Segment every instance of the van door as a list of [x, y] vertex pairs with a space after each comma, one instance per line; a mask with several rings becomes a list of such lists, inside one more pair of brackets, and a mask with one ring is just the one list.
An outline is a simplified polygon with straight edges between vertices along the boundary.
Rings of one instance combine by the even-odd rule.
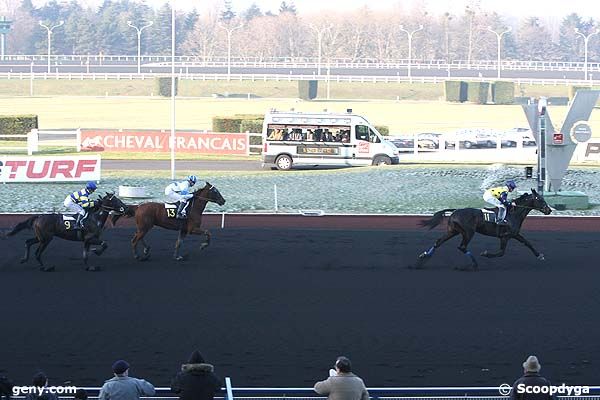
[[356, 125], [354, 128], [354, 134], [352, 140], [352, 145], [349, 149], [350, 153], [349, 161], [351, 165], [371, 165], [373, 156], [374, 144], [380, 142], [380, 141], [376, 134], [366, 125]]

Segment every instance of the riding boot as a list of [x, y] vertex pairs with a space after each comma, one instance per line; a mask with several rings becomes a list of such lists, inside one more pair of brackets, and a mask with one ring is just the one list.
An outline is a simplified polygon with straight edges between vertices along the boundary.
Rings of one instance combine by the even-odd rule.
[[80, 214], [77, 214], [76, 221], [75, 220], [75, 225], [77, 228], [81, 228], [83, 227], [82, 222], [82, 217], [84, 217]]
[[79, 228], [83, 229], [84, 227], [85, 219], [87, 218], [88, 214], [89, 213], [87, 213], [82, 216], [83, 215], [79, 214], [78, 223]]
[[179, 219], [186, 219], [187, 217], [187, 215], [184, 209], [185, 209], [186, 203], [181, 201], [180, 201], [178, 205], [177, 213], [176, 218]]

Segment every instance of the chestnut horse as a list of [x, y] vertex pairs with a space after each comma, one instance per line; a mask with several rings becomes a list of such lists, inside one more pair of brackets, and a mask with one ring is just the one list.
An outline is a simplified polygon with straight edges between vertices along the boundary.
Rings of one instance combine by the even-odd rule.
[[[144, 240], [145, 235], [155, 226], [159, 226], [166, 229], [179, 231], [179, 235], [175, 245], [175, 250], [173, 256], [175, 260], [180, 261], [184, 259], [178, 252], [183, 243], [186, 236], [190, 234], [206, 235], [206, 240], [201, 243], [201, 250], [210, 244], [210, 233], [206, 230], [201, 229], [202, 215], [208, 202], [214, 202], [221, 206], [225, 204], [225, 200], [216, 187], [206, 181], [206, 186], [193, 192], [193, 196], [189, 201], [187, 208], [187, 219], [175, 219], [175, 208], [167, 208], [164, 203], [152, 202], [144, 203], [137, 206], [130, 206], [130, 210], [134, 213], [137, 231], [131, 241], [134, 258], [141, 261], [148, 260], [150, 253], [150, 248]], [[143, 256], [138, 255], [137, 247], [140, 240], [143, 246]]]

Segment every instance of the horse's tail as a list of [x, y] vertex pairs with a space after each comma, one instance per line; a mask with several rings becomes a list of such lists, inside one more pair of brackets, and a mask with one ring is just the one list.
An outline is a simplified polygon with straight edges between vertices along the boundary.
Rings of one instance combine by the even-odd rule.
[[446, 212], [452, 212], [456, 210], [457, 209], [445, 209], [435, 213], [432, 217], [432, 218], [425, 220], [421, 220], [419, 224], [420, 226], [425, 227], [432, 229], [439, 225], [443, 220]]
[[6, 236], [12, 236], [18, 233], [23, 230], [28, 229], [32, 229], [32, 226], [34, 222], [38, 217], [37, 215], [31, 217], [24, 221], [17, 224], [11, 231], [6, 234]]

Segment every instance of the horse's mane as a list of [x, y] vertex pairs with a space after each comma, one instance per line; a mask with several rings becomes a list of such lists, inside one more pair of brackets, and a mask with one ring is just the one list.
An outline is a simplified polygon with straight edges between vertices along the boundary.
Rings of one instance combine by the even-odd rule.
[[533, 193], [527, 192], [521, 195], [514, 200], [517, 203], [523, 202], [524, 201], [529, 200]]

